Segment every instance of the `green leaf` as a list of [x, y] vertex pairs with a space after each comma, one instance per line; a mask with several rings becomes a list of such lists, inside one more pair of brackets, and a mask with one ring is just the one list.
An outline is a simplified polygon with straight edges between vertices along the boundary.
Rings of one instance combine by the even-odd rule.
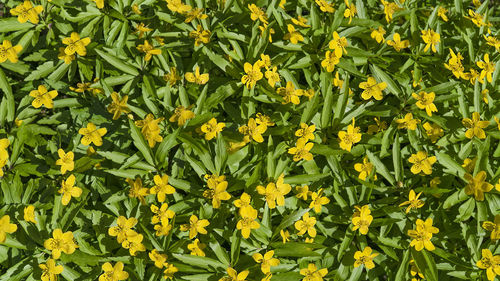
[[366, 153], [371, 163], [375, 166], [376, 172], [380, 174], [381, 175], [393, 185], [395, 185], [396, 182], [393, 176], [392, 176], [387, 168], [378, 157], [371, 152], [372, 151], [367, 150]]
[[95, 48], [96, 53], [104, 59], [104, 60], [118, 69], [123, 71], [134, 76], [138, 76], [139, 75], [139, 71], [133, 66], [125, 62], [124, 62], [119, 58], [109, 53], [102, 50], [96, 49]]
[[133, 121], [129, 119], [129, 124], [131, 131], [131, 136], [133, 140], [134, 144], [144, 157], [147, 162], [151, 165], [155, 166], [151, 150], [138, 127], [135, 125]]
[[285, 217], [274, 231], [272, 236], [273, 238], [279, 235], [280, 231], [288, 227], [293, 224], [297, 221], [302, 218], [302, 216], [310, 210], [311, 209], [299, 209], [301, 210], [297, 210]]
[[[185, 254], [182, 254], [172, 253], [172, 256], [176, 259], [186, 264], [197, 267], [203, 268], [209, 270], [222, 270], [220, 271], [226, 270], [227, 266], [222, 263], [216, 260], [207, 257], [203, 257]], [[212, 272], [216, 272], [218, 271], [214, 271]]]

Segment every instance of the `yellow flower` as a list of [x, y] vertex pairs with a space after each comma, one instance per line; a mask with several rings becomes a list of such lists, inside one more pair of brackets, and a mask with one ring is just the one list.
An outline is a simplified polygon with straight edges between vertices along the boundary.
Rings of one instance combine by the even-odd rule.
[[415, 154], [412, 154], [409, 159], [408, 161], [413, 164], [411, 168], [411, 172], [414, 174], [418, 174], [422, 172], [427, 175], [433, 174], [432, 173], [432, 166], [437, 160], [436, 156], [427, 157], [427, 152], [425, 151], [419, 151]]
[[398, 11], [402, 10], [404, 8], [399, 7], [396, 3], [392, 2], [390, 3], [386, 1], [382, 0], [381, 1], [384, 6], [384, 12], [386, 21], [389, 23], [391, 22], [393, 18], [393, 14]]
[[485, 76], [486, 77], [488, 82], [491, 83], [492, 83], [492, 75], [495, 69], [495, 64], [489, 60], [489, 54], [485, 54], [484, 57], [484, 61], [480, 61], [476, 62], [477, 66], [483, 70], [481, 70], [480, 79], [482, 81], [484, 81]]
[[[268, 27], [268, 25], [264, 23], [263, 26], [259, 26], [259, 28], [261, 32], [260, 36], [262, 37], [267, 29]], [[275, 32], [273, 28], [269, 28], [269, 35], [268, 39], [272, 44], [272, 34], [275, 34]]]
[[163, 236], [168, 235], [171, 229], [172, 229], [172, 225], [169, 224], [168, 220], [163, 220], [158, 224], [154, 225], [155, 233], [156, 236]]
[[423, 128], [424, 128], [427, 135], [431, 140], [432, 143], [435, 143], [440, 137], [444, 135], [443, 130], [440, 126], [436, 124], [432, 124], [428, 122], [427, 122], [423, 124]]
[[99, 276], [99, 281], [118, 281], [127, 279], [129, 276], [128, 272], [123, 271], [124, 266], [123, 262], [117, 262], [114, 267], [113, 267], [111, 263], [107, 262], [102, 265], [102, 270], [105, 272]]
[[288, 81], [286, 85], [286, 87], [281, 87], [277, 89], [277, 91], [278, 95], [282, 96], [284, 100], [283, 104], [292, 103], [298, 105], [300, 102], [300, 97], [299, 99], [300, 94], [298, 90], [296, 90], [292, 82]]
[[297, 44], [298, 42], [302, 42], [304, 41], [304, 37], [302, 35], [298, 30], [297, 32], [295, 28], [292, 24], [288, 24], [287, 27], [288, 33], [284, 35], [284, 40], [291, 40], [289, 41], [293, 44]]
[[315, 217], [311, 217], [310, 218], [309, 213], [305, 213], [302, 217], [302, 219], [295, 222], [294, 227], [299, 231], [298, 233], [299, 237], [307, 232], [310, 237], [315, 237], [317, 233], [315, 227], [314, 227], [316, 223], [316, 219]]
[[354, 3], [351, 3], [349, 6], [348, 0], [344, 0], [345, 4], [346, 4], [346, 8], [344, 12], [344, 16], [345, 18], [349, 18], [349, 20], [348, 24], [350, 24], [352, 20], [352, 19], [356, 14], [357, 12], [356, 7]]
[[10, 141], [6, 138], [2, 139], [0, 139], [0, 176], [1, 178], [4, 174], [2, 169], [7, 163], [9, 156], [7, 149], [10, 143]]
[[482, 15], [473, 11], [474, 10], [469, 9], [468, 12], [469, 16], [464, 16], [464, 18], [470, 19], [477, 27], [481, 27], [486, 25], [486, 24]]
[[408, 48], [410, 43], [408, 40], [405, 40], [401, 41], [401, 38], [399, 33], [394, 33], [393, 38], [393, 40], [389, 40], [387, 41], [387, 45], [391, 46], [398, 52], [399, 52], [403, 49]]
[[188, 82], [195, 83], [201, 85], [202, 85], [206, 84], [209, 80], [209, 75], [208, 73], [200, 74], [200, 71], [198, 66], [197, 66], [194, 73], [192, 72], [187, 72], [185, 73], [185, 77]]
[[134, 198], [138, 198], [142, 204], [145, 204], [145, 200], [144, 197], [149, 194], [149, 189], [145, 187], [143, 187], [141, 178], [137, 177], [135, 181], [132, 179], [127, 178], [126, 180], [127, 182], [131, 187], [129, 191], [129, 197]]
[[140, 10], [140, 8], [137, 4], [133, 4], [131, 7], [133, 12], [138, 15], [141, 15], [142, 13]]
[[276, 187], [276, 184], [272, 182], [269, 182], [266, 187], [260, 185], [256, 187], [257, 191], [260, 195], [264, 195], [269, 208], [272, 209], [276, 208], [276, 199], [278, 195], [278, 191]]
[[[425, 276], [421, 273], [416, 265], [414, 260], [412, 258], [410, 261], [410, 274], [412, 277], [412, 281], [420, 281], [420, 279], [425, 279]], [[417, 275], [418, 273], [418, 277], [416, 277]]]
[[111, 236], [115, 237], [116, 235], [118, 243], [121, 243], [126, 240], [127, 237], [133, 235], [131, 234], [135, 233], [132, 229], [138, 222], [137, 218], [132, 217], [127, 219], [127, 218], [123, 216], [119, 216], [117, 219], [117, 226], [110, 227], [108, 230], [108, 234]]
[[198, 46], [203, 43], [204, 44], [206, 44], [210, 42], [210, 38], [211, 34], [210, 30], [204, 30], [202, 26], [201, 25], [197, 25], [197, 29], [195, 31], [191, 31], [188, 36], [195, 39], [195, 46]]
[[137, 121], [135, 121], [135, 125], [141, 128], [141, 132], [145, 138], [148, 142], [149, 147], [153, 148], [156, 144], [158, 142], [162, 142], [163, 138], [160, 134], [161, 129], [160, 131], [159, 123], [165, 119], [162, 117], [155, 119], [153, 114], [149, 113], [150, 114], [147, 114], [145, 119]]
[[296, 143], [296, 146], [288, 149], [288, 153], [294, 155], [293, 157], [293, 161], [297, 162], [303, 159], [307, 161], [313, 160], [313, 156], [310, 152], [310, 151], [314, 145], [314, 143], [310, 142], [308, 143], [306, 138], [299, 138]]
[[154, 55], [159, 55], [161, 54], [161, 50], [160, 49], [156, 49], [147, 41], [149, 40], [145, 40], [144, 43], [145, 44], [140, 44], [135, 48], [141, 52], [145, 53], [145, 61], [147, 61], [151, 60], [153, 54]]
[[74, 240], [73, 233], [70, 231], [63, 233], [59, 228], [54, 230], [52, 234], [54, 238], [50, 238], [44, 241], [44, 247], [48, 250], [52, 252], [52, 259], [59, 259], [62, 251], [66, 254], [70, 254], [74, 253], [78, 245], [75, 244]]
[[133, 234], [133, 235], [127, 237], [122, 243], [122, 247], [129, 250], [129, 252], [131, 256], [135, 256], [137, 251], [144, 251], [146, 250], [144, 245], [142, 244], [143, 236], [142, 234], [134, 233]]
[[230, 267], [227, 268], [227, 273], [228, 277], [224, 277], [219, 279], [219, 281], [246, 281], [246, 277], [248, 276], [249, 272], [248, 270], [243, 271], [238, 274], [237, 271]]
[[164, 176], [156, 175], [155, 175], [153, 179], [154, 180], [155, 186], [150, 189], [150, 194], [157, 194], [158, 201], [160, 202], [164, 202], [165, 200], [166, 194], [172, 194], [176, 192], [175, 188], [172, 186], [168, 184], [168, 175], [162, 175]]
[[84, 145], [89, 145], [92, 143], [97, 146], [101, 146], [103, 144], [102, 139], [103, 136], [107, 133], [107, 129], [106, 128], [102, 128], [98, 129], [97, 128], [92, 122], [89, 122], [86, 128], [83, 128], [79, 129], [79, 133], [83, 136], [81, 139], [81, 144]]
[[80, 197], [82, 193], [82, 189], [78, 187], [74, 186], [76, 180], [74, 175], [70, 175], [65, 182], [64, 179], [61, 184], [61, 188], [58, 191], [58, 193], [62, 194], [62, 198], [61, 201], [64, 206], [69, 204], [70, 201], [72, 197], [76, 197], [74, 198]]
[[329, 203], [331, 201], [326, 197], [322, 196], [323, 189], [318, 189], [320, 190], [316, 193], [317, 192], [311, 192], [311, 200], [312, 200], [309, 206], [310, 209], [315, 209], [313, 210], [317, 213], [320, 213], [322, 209], [322, 205], [325, 205]]
[[375, 120], [376, 124], [370, 124], [368, 127], [367, 133], [370, 134], [376, 134], [376, 133], [385, 131], [387, 128], [388, 127], [386, 122], [380, 120], [380, 117], [374, 117], [374, 122]]
[[197, 236], [198, 233], [203, 234], [207, 234], [207, 230], [204, 228], [210, 225], [209, 221], [205, 219], [201, 219], [201, 220], [195, 215], [191, 215], [189, 220], [189, 224], [185, 224], [181, 225], [180, 229], [183, 231], [189, 231], [189, 239], [192, 239]]
[[[359, 172], [358, 178], [362, 180], [366, 180], [367, 176], [368, 178], [373, 171], [374, 167], [374, 165], [373, 164], [369, 162], [368, 157], [365, 156], [363, 159], [363, 163], [357, 163], [354, 165], [354, 169], [358, 172]], [[374, 179], [376, 180], [377, 179], [376, 175], [374, 175]]]
[[[453, 73], [456, 78], [464, 78], [464, 68], [462, 64], [463, 57], [462, 56], [459, 51], [456, 55], [450, 47], [449, 51], [450, 53], [450, 57], [447, 65], [445, 62], [444, 66]], [[466, 78], [469, 79], [471, 78]]]
[[400, 207], [402, 206], [409, 205], [406, 209], [405, 213], [410, 213], [408, 212], [412, 209], [416, 209], [421, 208], [424, 204], [425, 203], [421, 200], [419, 198], [422, 193], [422, 192], [416, 195], [416, 194], [413, 189], [411, 189], [409, 195], [409, 200], [404, 202], [399, 205]]
[[387, 83], [385, 82], [377, 83], [377, 82], [374, 77], [368, 77], [367, 82], [362, 82], [359, 84], [359, 88], [364, 89], [364, 90], [361, 95], [361, 96], [364, 100], [368, 100], [372, 97], [376, 99], [377, 100], [382, 100], [383, 96], [382, 95], [382, 91], [387, 87]]
[[335, 56], [339, 58], [341, 58], [343, 53], [347, 54], [347, 50], [344, 48], [348, 46], [348, 44], [347, 39], [344, 37], [340, 37], [338, 33], [335, 30], [332, 35], [333, 35], [333, 39], [329, 42], [329, 48], [334, 50]]
[[25, 0], [23, 3], [10, 10], [11, 15], [16, 16], [18, 16], [18, 19], [19, 23], [24, 23], [28, 21], [29, 21], [34, 24], [38, 24], [39, 22], [39, 17], [38, 15], [43, 11], [43, 7], [41, 5], [37, 6], [33, 6], [33, 4], [29, 1]]
[[283, 244], [289, 241], [290, 241], [290, 236], [289, 231], [285, 230], [281, 229], [283, 230], [280, 230], [280, 235], [282, 238]]
[[256, 229], [260, 228], [260, 225], [256, 220], [258, 212], [253, 208], [243, 208], [241, 214], [241, 219], [237, 222], [236, 229], [241, 230], [241, 234], [243, 238], [247, 239], [250, 235], [252, 229]]
[[425, 222], [421, 219], [417, 219], [416, 224], [416, 228], [412, 230], [408, 230], [408, 235], [413, 239], [410, 244], [410, 247], [415, 247], [415, 251], [420, 251], [424, 248], [429, 251], [433, 251], [435, 248], [431, 241], [430, 241], [433, 235], [439, 232], [439, 229], [433, 226], [432, 227], [433, 221], [430, 217]]
[[270, 68], [266, 70], [265, 74], [264, 74], [266, 79], [268, 80], [268, 84], [272, 87], [275, 87], [275, 84], [279, 82], [280, 82], [280, 76], [277, 71], [277, 66], [272, 67], [274, 68]]
[[359, 133], [360, 129], [359, 127], [355, 127], [355, 120], [353, 117], [353, 120], [352, 125], [348, 125], [347, 131], [340, 131], [338, 134], [340, 147], [344, 150], [351, 151], [352, 146], [357, 143], [361, 141], [361, 133]]
[[48, 259], [46, 263], [44, 264], [39, 264], [39, 268], [42, 270], [41, 279], [43, 281], [57, 281], [57, 275], [61, 274], [62, 273], [64, 269], [62, 265], [56, 265], [56, 263], [54, 259]]
[[493, 241], [499, 240], [500, 238], [500, 214], [496, 214], [498, 215], [495, 215], [494, 222], [486, 221], [483, 222], [482, 227], [486, 230], [491, 232], [490, 239]]
[[53, 108], [53, 100], [58, 94], [57, 90], [53, 90], [49, 92], [47, 90], [45, 86], [43, 85], [39, 85], [37, 90], [32, 90], [29, 95], [35, 99], [32, 102], [32, 106], [35, 108], [39, 108], [43, 105], [47, 108]]
[[489, 126], [489, 121], [482, 121], [480, 120], [480, 116], [478, 112], [473, 112], [472, 115], [472, 120], [469, 118], [465, 118], [462, 120], [462, 124], [467, 128], [465, 135], [467, 138], [471, 139], [475, 136], [479, 138], [479, 139], [483, 139], [487, 137], [483, 129]]
[[299, 15], [298, 14], [297, 19], [293, 18], [291, 18], [292, 23], [298, 26], [304, 27], [306, 28], [311, 26], [306, 24], [308, 20], [306, 20], [308, 19], [303, 17]]
[[78, 93], [84, 93], [86, 91], [90, 91], [91, 87], [90, 87], [92, 83], [90, 82], [83, 83], [83, 82], [81, 83], [77, 83], [77, 88], [71, 87], [71, 86], [69, 87], [70, 89], [71, 90]]
[[446, 14], [448, 11], [449, 10], [444, 7], [440, 6], [438, 10], [438, 16], [442, 18], [443, 21], [447, 22], [448, 20], [448, 18]]
[[488, 45], [495, 47], [495, 48], [497, 52], [500, 51], [500, 40], [497, 38], [493, 36], [489, 36], [483, 35]]
[[185, 14], [186, 18], [184, 22], [187, 23], [189, 23], [195, 19], [197, 19], [202, 20], [207, 18], [208, 16], [205, 14], [203, 14], [204, 9], [194, 8], [193, 8]]
[[175, 216], [175, 212], [171, 210], [168, 209], [168, 205], [167, 203], [163, 203], [160, 207], [155, 206], [157, 205], [151, 204], [150, 209], [153, 214], [151, 221], [153, 225], [161, 222], [163, 221], [167, 221]]
[[379, 26], [378, 29], [372, 29], [371, 35], [370, 33], [371, 38], [375, 39], [378, 43], [385, 42], [384, 36], [386, 33], [385, 29], [381, 26]]
[[5, 62], [8, 58], [9, 61], [13, 63], [17, 63], [18, 62], [18, 58], [17, 54], [22, 50], [22, 46], [20, 45], [12, 46], [11, 42], [8, 40], [4, 40], [0, 46], [0, 63], [1, 63]]
[[67, 170], [68, 171], [73, 171], [74, 167], [74, 154], [71, 150], [67, 153], [65, 153], [63, 149], [58, 149], [58, 152], [59, 158], [56, 162], [56, 165], [60, 165], [61, 166], [60, 170], [61, 174], [65, 174]]
[[157, 249], [153, 249], [148, 255], [152, 262], [153, 260], [155, 267], [162, 269], [167, 259], [167, 255], [165, 254], [160, 253]]
[[205, 251], [204, 253], [203, 249], [206, 248], [206, 244], [200, 242], [198, 238], [191, 243], [187, 245], [188, 250], [192, 251], [191, 252], [190, 254], [196, 256], [200, 256], [204, 257], [205, 255]]
[[416, 130], [418, 122], [419, 124], [421, 120], [417, 119], [413, 119], [413, 114], [411, 113], [407, 113], [404, 117], [403, 119], [396, 119], [395, 121], [398, 125], [398, 129], [405, 129], [412, 130]]
[[238, 208], [241, 216], [241, 210], [252, 206], [250, 205], [251, 201], [251, 196], [245, 192], [243, 192], [239, 199], [237, 199], [232, 203]]
[[325, 55], [325, 59], [321, 61], [321, 66], [325, 68], [327, 71], [328, 72], [333, 72], [335, 67], [339, 62], [339, 57], [336, 56], [335, 52], [327, 51], [326, 51]]
[[302, 127], [295, 132], [295, 136], [306, 139], [307, 140], [314, 140], [314, 134], [313, 134], [316, 128], [314, 124], [309, 126], [306, 124], [301, 122], [300, 127]]
[[178, 268], [171, 264], [166, 263], [165, 265], [164, 265], [166, 269], [165, 269], [163, 273], [164, 275], [163, 277], [166, 279], [173, 279], [173, 275], [177, 272], [178, 272]]
[[373, 220], [373, 216], [371, 216], [371, 210], [370, 210], [368, 205], [365, 205], [361, 207], [355, 205], [355, 211], [353, 215], [351, 220], [353, 225], [352, 230], [355, 231], [359, 229], [359, 233], [363, 235], [365, 235], [368, 233], [369, 227], [371, 223]]
[[183, 4], [181, 0], [166, 0], [167, 4], [167, 8], [173, 12], [177, 12], [182, 14], [187, 12], [192, 9], [190, 5]]
[[212, 207], [216, 209], [220, 207], [221, 201], [222, 200], [228, 200], [232, 197], [231, 196], [226, 190], [228, 183], [227, 181], [223, 181], [218, 183], [214, 186], [209, 185], [209, 189], [204, 191], [203, 196], [206, 198], [212, 199]]
[[121, 115], [123, 113], [129, 113], [130, 111], [127, 104], [128, 99], [128, 95], [124, 95], [120, 100], [120, 98], [116, 92], [112, 92], [111, 94], [112, 102], [107, 108], [108, 112], [113, 114], [113, 120], [117, 120]]
[[279, 6], [281, 9], [285, 9], [284, 5], [285, 5], [287, 0], [280, 0]]
[[261, 71], [262, 65], [263, 65], [261, 61], [256, 61], [253, 66], [249, 63], [245, 63], [244, 66], [244, 70], [246, 74], [242, 76], [241, 81], [244, 85], [246, 85], [247, 89], [250, 89], [254, 87], [257, 82], [263, 78], [263, 75]]
[[239, 127], [238, 131], [244, 135], [244, 140], [242, 140], [246, 143], [250, 142], [252, 139], [258, 143], [262, 143], [264, 140], [262, 136], [263, 133], [267, 130], [267, 126], [263, 125], [257, 125], [256, 121], [254, 118], [250, 118], [248, 122], [248, 125], [244, 125], [240, 127]]
[[170, 84], [170, 86], [174, 86], [177, 82], [178, 81], [182, 79], [177, 73], [177, 69], [175, 67], [171, 67], [169, 73], [164, 75], [163, 77], [166, 82]]
[[37, 222], [35, 218], [35, 207], [32, 205], [28, 205], [28, 206], [24, 208], [24, 214], [23, 219], [28, 222], [31, 222], [37, 224]]
[[481, 91], [481, 95], [483, 99], [483, 100], [486, 104], [490, 104], [489, 103], [488, 97], [489, 91], [488, 89], [485, 89]]
[[332, 13], [336, 10], [333, 7], [333, 5], [327, 2], [325, 1], [327, 0], [315, 0], [316, 4], [319, 6], [321, 11], [329, 13]]
[[98, 9], [103, 9], [104, 7], [104, 0], [93, 0], [91, 1], [95, 2]]
[[492, 281], [497, 277], [495, 276], [500, 275], [500, 255], [493, 255], [491, 251], [488, 249], [482, 249], [482, 257], [481, 259], [477, 261], [476, 266], [480, 268], [480, 269], [484, 269], [486, 270], [486, 274], [489, 281]]
[[433, 102], [435, 98], [435, 93], [433, 92], [428, 93], [423, 91], [421, 91], [417, 94], [412, 92], [412, 97], [417, 100], [416, 105], [417, 107], [421, 109], [425, 109], [428, 116], [432, 116], [432, 112], [437, 112], [437, 109]]
[[138, 38], [141, 39], [146, 32], [153, 31], [153, 29], [149, 28], [143, 23], [139, 23], [136, 27], [136, 31], [133, 33], [139, 33]]
[[493, 189], [493, 185], [485, 181], [486, 177], [487, 176], [485, 171], [479, 171], [475, 177], [474, 178], [471, 174], [465, 173], [464, 177], [468, 182], [468, 183], [465, 188], [465, 193], [468, 195], [474, 195], [475, 199], [478, 201], [483, 201], [484, 199], [484, 193], [487, 192], [491, 191]]
[[300, 269], [300, 274], [304, 276], [305, 277], [301, 280], [304, 281], [323, 281], [323, 277], [327, 275], [329, 271], [325, 268], [323, 268], [318, 270], [315, 264], [311, 263], [309, 263], [307, 268], [304, 268]]
[[476, 156], [475, 158], [471, 159], [468, 158], [464, 159], [462, 166], [467, 172], [471, 173], [474, 169], [476, 164], [477, 158]]
[[291, 190], [291, 186], [289, 184], [285, 184], [284, 181], [284, 174], [282, 173], [278, 178], [275, 185], [276, 187], [277, 194], [276, 195], [276, 202], [278, 206], [284, 206], [285, 204], [285, 200], [284, 196], [288, 194]]
[[262, 22], [268, 25], [267, 16], [263, 10], [254, 4], [248, 4], [248, 7], [251, 13], [250, 14], [252, 21], [260, 20]]
[[174, 113], [169, 119], [170, 122], [177, 122], [179, 126], [183, 126], [187, 121], [195, 117], [195, 113], [190, 110], [191, 106], [187, 108], [181, 105], [182, 106], [178, 106], [175, 110]]
[[89, 37], [81, 38], [80, 39], [80, 35], [76, 32], [72, 32], [70, 36], [71, 37], [64, 38], [62, 41], [63, 44], [68, 45], [65, 49], [66, 56], [67, 55], [72, 55], [76, 52], [77, 54], [81, 56], [85, 56], [87, 52], [86, 50], [86, 46], [90, 44], [91, 40]]
[[435, 32], [431, 29], [427, 30], [423, 30], [421, 31], [422, 35], [421, 36], [423, 40], [426, 44], [425, 49], [424, 47], [424, 52], [428, 52], [427, 51], [431, 46], [434, 53], [437, 52], [436, 47], [436, 43], [437, 45], [440, 41], [440, 34]]
[[354, 255], [355, 263], [354, 261], [354, 266], [355, 268], [361, 266], [359, 265], [364, 265], [367, 269], [371, 269], [375, 267], [375, 263], [374, 265], [373, 260], [377, 255], [378, 257], [378, 253], [373, 253], [372, 255], [372, 251], [371, 247], [367, 246], [363, 249], [362, 253], [361, 251], [356, 251]]
[[273, 266], [277, 266], [280, 264], [280, 260], [276, 258], [273, 258], [274, 252], [273, 250], [267, 252], [263, 255], [259, 253], [256, 253], [252, 255], [252, 257], [255, 261], [256, 262], [261, 264], [261, 271], [265, 274], [270, 273], [270, 268]]
[[224, 124], [223, 122], [217, 123], [217, 119], [213, 118], [201, 126], [201, 131], [206, 134], [205, 135], [205, 140], [210, 140], [216, 137], [221, 132], [225, 126], [225, 122]]
[[17, 225], [15, 224], [10, 223], [10, 219], [9, 215], [4, 215], [4, 216], [0, 218], [0, 243], [4, 243], [6, 239], [6, 233], [12, 234], [13, 233], [17, 230]]
[[[461, 77], [466, 80], [469, 80], [472, 85], [474, 85], [476, 80], [480, 77], [480, 73], [474, 69], [472, 68], [470, 68], [470, 72], [462, 72], [461, 75], [462, 75]], [[480, 83], [484, 83], [484, 80], [479, 80]]]

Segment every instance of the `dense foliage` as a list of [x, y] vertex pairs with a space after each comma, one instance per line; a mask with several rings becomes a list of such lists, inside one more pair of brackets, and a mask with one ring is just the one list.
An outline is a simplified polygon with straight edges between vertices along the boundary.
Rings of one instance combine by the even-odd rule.
[[363, 280], [494, 280], [500, 273], [500, 140], [499, 74], [500, 70], [499, 1], [343, 0], [70, 0], [5, 0], [0, 8], [0, 280], [100, 280], [282, 281]]

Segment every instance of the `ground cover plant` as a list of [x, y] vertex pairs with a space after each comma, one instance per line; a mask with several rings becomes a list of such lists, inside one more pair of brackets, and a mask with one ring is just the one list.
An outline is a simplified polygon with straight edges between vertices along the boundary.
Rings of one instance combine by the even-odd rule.
[[280, 281], [363, 280], [495, 280], [500, 274], [500, 167], [500, 105], [498, 101], [500, 64], [499, 1], [341, 0], [274, 0], [270, 1], [218, 0], [3, 0], [0, 11], [0, 280], [100, 280]]

